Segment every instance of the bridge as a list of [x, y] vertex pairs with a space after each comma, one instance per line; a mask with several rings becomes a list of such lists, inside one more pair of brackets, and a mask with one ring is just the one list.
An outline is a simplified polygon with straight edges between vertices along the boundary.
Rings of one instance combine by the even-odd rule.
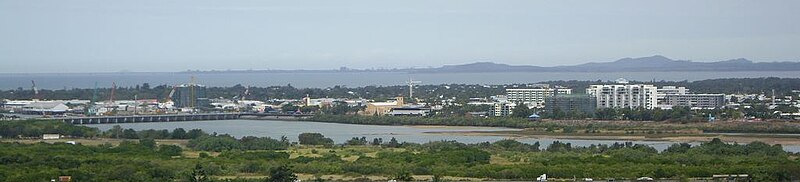
[[122, 116], [106, 116], [84, 117], [51, 118], [52, 119], [72, 124], [97, 124], [120, 123], [160, 122], [194, 121], [218, 120], [222, 120], [239, 119], [243, 116], [248, 116], [247, 119], [279, 119], [286, 120], [288, 119], [293, 120], [313, 116], [306, 114], [284, 114], [262, 113], [202, 113], [200, 114], [176, 114], [154, 115], [144, 115]]

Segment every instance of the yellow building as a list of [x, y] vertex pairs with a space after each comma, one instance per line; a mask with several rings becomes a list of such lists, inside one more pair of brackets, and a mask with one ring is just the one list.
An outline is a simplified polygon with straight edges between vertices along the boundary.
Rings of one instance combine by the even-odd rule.
[[397, 97], [393, 100], [385, 102], [374, 102], [368, 103], [366, 108], [362, 115], [383, 115], [390, 112], [393, 108], [397, 108], [405, 106], [404, 105], [403, 97]]

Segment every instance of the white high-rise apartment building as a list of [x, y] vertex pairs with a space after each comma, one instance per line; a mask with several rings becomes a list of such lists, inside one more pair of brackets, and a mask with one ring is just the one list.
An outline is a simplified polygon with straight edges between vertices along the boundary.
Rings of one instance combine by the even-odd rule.
[[642, 107], [648, 109], [654, 109], [657, 105], [657, 87], [653, 85], [639, 84], [628, 84], [628, 82], [624, 80], [618, 80], [619, 84], [611, 85], [592, 85], [586, 90], [587, 94], [594, 96], [597, 100], [597, 108], [633, 108]]
[[523, 103], [531, 107], [535, 107], [540, 108], [544, 106], [545, 99], [553, 96], [557, 94], [562, 95], [572, 94], [572, 90], [568, 88], [515, 88], [513, 89], [506, 89], [506, 94], [508, 101], [515, 103]]

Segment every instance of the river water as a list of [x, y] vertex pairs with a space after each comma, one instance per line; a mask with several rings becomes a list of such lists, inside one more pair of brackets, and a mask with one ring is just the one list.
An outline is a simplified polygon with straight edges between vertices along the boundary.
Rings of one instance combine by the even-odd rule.
[[402, 85], [410, 78], [421, 81], [425, 84], [493, 84], [531, 83], [558, 80], [614, 80], [621, 78], [638, 81], [664, 80], [669, 81], [691, 81], [720, 78], [748, 78], [767, 77], [800, 78], [800, 71], [734, 71], [732, 72], [509, 72], [487, 73], [411, 73], [389, 72], [336, 72], [314, 73], [277, 73], [255, 72], [235, 73], [231, 72], [223, 73], [170, 73], [166, 72], [146, 73], [138, 72], [124, 73], [0, 73], [0, 89], [4, 90], [22, 88], [27, 89], [31, 88], [31, 80], [35, 80], [39, 89], [49, 89], [93, 88], [96, 81], [99, 87], [106, 88], [111, 87], [113, 81], [119, 87], [130, 87], [139, 84], [148, 83], [152, 86], [164, 84], [171, 85], [190, 82], [190, 77], [195, 76], [197, 83], [210, 86], [232, 86], [238, 84], [262, 87], [266, 86], [287, 85], [303, 88], [322, 88], [336, 86], [360, 87], [373, 85], [377, 86]]
[[[131, 128], [137, 130], [155, 129], [159, 130], [164, 129], [172, 130], [176, 128], [193, 129], [201, 129], [210, 133], [215, 132], [219, 134], [229, 134], [235, 137], [252, 136], [279, 138], [284, 135], [292, 141], [297, 141], [297, 136], [301, 133], [313, 132], [320, 133], [332, 139], [337, 143], [342, 143], [354, 137], [366, 137], [370, 142], [374, 138], [383, 138], [383, 142], [387, 142], [393, 137], [402, 142], [425, 143], [430, 141], [453, 140], [464, 143], [493, 142], [507, 138], [500, 136], [482, 136], [468, 135], [461, 133], [437, 133], [441, 132], [478, 131], [506, 131], [519, 129], [492, 127], [409, 126], [389, 126], [344, 124], [297, 121], [253, 120], [219, 120], [213, 121], [167, 122], [141, 123], [99, 124], [86, 125], [92, 127], [96, 127], [104, 131], [109, 129], [115, 125], [119, 125], [124, 128]], [[664, 150], [675, 142], [665, 141], [641, 141], [607, 140], [559, 139], [531, 138], [516, 138], [515, 140], [526, 143], [539, 142], [543, 148], [557, 140], [563, 142], [570, 143], [574, 146], [588, 146], [594, 144], [612, 144], [616, 142], [632, 142], [636, 144], [643, 144], [651, 146], [660, 151]], [[791, 152], [800, 152], [800, 146], [784, 146], [784, 150]], [[691, 143], [695, 145], [700, 143]]]

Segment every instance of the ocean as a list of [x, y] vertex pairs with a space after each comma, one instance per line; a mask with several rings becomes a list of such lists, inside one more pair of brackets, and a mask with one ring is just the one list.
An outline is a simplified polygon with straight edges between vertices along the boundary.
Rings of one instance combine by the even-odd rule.
[[614, 80], [621, 78], [638, 81], [664, 80], [669, 81], [692, 81], [719, 78], [750, 78], [767, 77], [800, 78], [800, 71], [742, 71], [740, 72], [509, 72], [487, 73], [409, 73], [387, 72], [337, 72], [315, 73], [267, 73], [261, 72], [239, 73], [176, 73], [158, 72], [154, 73], [134, 72], [110, 73], [0, 73], [0, 89], [4, 90], [21, 88], [26, 89], [31, 89], [31, 80], [35, 81], [39, 89], [54, 89], [93, 88], [96, 82], [101, 87], [111, 87], [113, 81], [119, 87], [128, 87], [148, 83], [152, 86], [164, 84], [171, 85], [191, 82], [191, 76], [195, 77], [197, 83], [209, 86], [232, 86], [237, 84], [262, 87], [266, 86], [287, 85], [302, 88], [320, 88], [336, 86], [356, 87], [365, 86], [377, 86], [404, 85], [407, 80], [411, 79], [423, 82], [420, 84], [484, 84], [493, 85], [497, 84], [530, 83], [557, 80]]

